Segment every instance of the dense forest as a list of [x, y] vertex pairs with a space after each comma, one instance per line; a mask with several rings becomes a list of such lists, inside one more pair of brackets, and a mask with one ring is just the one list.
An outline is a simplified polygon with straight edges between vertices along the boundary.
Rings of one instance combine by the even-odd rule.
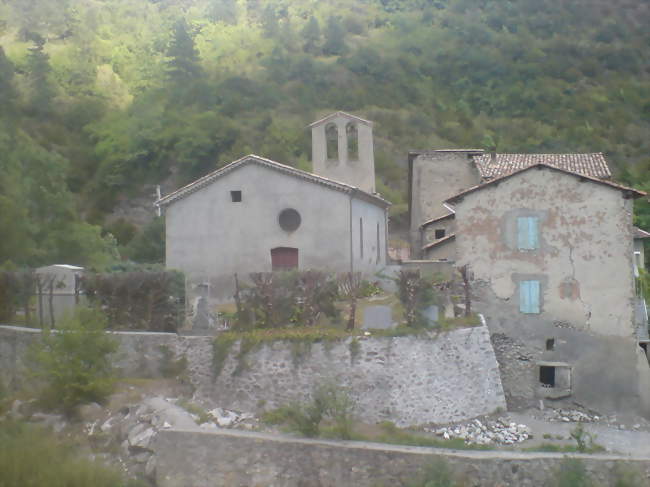
[[[37, 265], [56, 262], [104, 267], [122, 258], [149, 263], [161, 260], [161, 219], [136, 218], [129, 208], [152, 204], [155, 184], [167, 191], [250, 152], [310, 170], [310, 141], [306, 125], [329, 111], [346, 110], [374, 120], [378, 189], [393, 204], [392, 219], [398, 223], [405, 213], [406, 154], [409, 149], [480, 147], [505, 152], [604, 152], [620, 180], [650, 192], [650, 3], [639, 0], [0, 0], [0, 265]], [[650, 230], [650, 204], [638, 202], [636, 223]]]

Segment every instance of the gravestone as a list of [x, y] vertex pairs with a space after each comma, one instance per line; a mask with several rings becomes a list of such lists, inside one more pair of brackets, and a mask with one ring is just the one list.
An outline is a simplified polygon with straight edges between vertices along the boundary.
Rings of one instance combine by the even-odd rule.
[[429, 324], [434, 324], [438, 322], [439, 318], [439, 310], [438, 306], [434, 305], [430, 305], [422, 311], [422, 315], [426, 318]]
[[193, 332], [202, 331], [207, 331], [214, 328], [214, 320], [211, 315], [208, 304], [208, 300], [204, 297], [200, 296], [202, 297], [197, 298], [194, 317], [193, 316], [192, 329]]
[[390, 306], [380, 305], [376, 305], [372, 306], [369, 306], [364, 309], [362, 329], [388, 329], [395, 326], [392, 316], [392, 310]]

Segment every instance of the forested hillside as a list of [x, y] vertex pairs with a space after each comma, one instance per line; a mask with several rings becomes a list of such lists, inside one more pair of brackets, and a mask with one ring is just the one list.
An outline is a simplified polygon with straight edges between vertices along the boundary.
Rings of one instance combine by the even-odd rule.
[[[374, 120], [378, 189], [395, 204], [392, 215], [398, 220], [405, 210], [406, 153], [409, 149], [480, 147], [506, 152], [605, 152], [620, 179], [648, 192], [650, 181], [650, 3], [642, 0], [31, 0], [0, 1], [0, 261], [26, 266], [57, 262], [103, 266], [120, 257], [144, 261], [160, 260], [160, 221], [136, 227], [115, 208], [128, 208], [134, 198], [153, 202], [152, 185], [161, 184], [168, 190], [250, 152], [310, 170], [308, 123], [327, 112], [342, 109]], [[650, 229], [650, 206], [639, 203], [636, 223]]]

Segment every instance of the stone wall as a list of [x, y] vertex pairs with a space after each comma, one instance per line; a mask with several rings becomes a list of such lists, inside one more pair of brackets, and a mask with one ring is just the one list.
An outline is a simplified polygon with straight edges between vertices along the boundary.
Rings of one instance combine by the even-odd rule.
[[[158, 434], [153, 447], [156, 453], [156, 477], [158, 487], [181, 487], [189, 485], [196, 487], [228, 486], [337, 487], [341, 486], [370, 487], [404, 485], [416, 478], [426, 466], [439, 459], [444, 460], [463, 484], [475, 487], [533, 487], [549, 485], [567, 455], [552, 453], [527, 453], [499, 451], [454, 451], [358, 442], [340, 442], [302, 439], [228, 430], [206, 432], [162, 430]], [[647, 482], [650, 477], [650, 461], [610, 455], [575, 455], [569, 455], [583, 460], [590, 477], [601, 485], [615, 485], [616, 470], [636, 471]]]
[[[166, 348], [176, 358], [185, 357], [188, 363], [187, 374], [196, 391], [196, 397], [209, 406], [217, 406], [245, 412], [257, 412], [298, 400], [306, 400], [316, 385], [331, 383], [348, 388], [357, 404], [357, 414], [370, 423], [388, 419], [400, 426], [428, 423], [447, 423], [492, 413], [506, 406], [497, 364], [487, 328], [481, 326], [442, 333], [436, 336], [370, 337], [312, 344], [279, 342], [262, 345], [241, 355], [240, 343], [233, 344], [218, 374], [213, 364], [212, 338], [206, 337], [188, 337], [162, 333], [114, 333], [120, 344], [114, 363], [123, 375], [131, 377], [154, 377], [160, 374]], [[29, 344], [38, 339], [39, 333], [33, 330], [11, 327], [0, 327], [0, 376], [6, 384], [18, 384], [24, 371], [25, 357]]]
[[201, 388], [200, 393], [208, 392], [212, 401], [230, 409], [248, 411], [256, 410], [262, 400], [267, 408], [282, 405], [294, 400], [306, 400], [316, 384], [334, 383], [349, 389], [358, 406], [358, 411], [368, 423], [389, 419], [400, 426], [427, 423], [447, 423], [490, 413], [500, 408], [505, 410], [505, 401], [497, 364], [486, 326], [451, 331], [434, 337], [396, 337], [348, 339], [341, 342], [313, 344], [309, 349], [298, 349], [286, 343], [276, 342], [246, 354], [243, 360], [237, 358], [239, 347], [235, 345], [214, 383], [207, 389]]

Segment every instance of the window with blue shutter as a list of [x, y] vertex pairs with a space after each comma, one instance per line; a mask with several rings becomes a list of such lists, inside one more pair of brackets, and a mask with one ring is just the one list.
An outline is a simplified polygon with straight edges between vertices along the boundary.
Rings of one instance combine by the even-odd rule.
[[539, 237], [538, 233], [539, 221], [539, 217], [517, 217], [518, 248], [520, 250], [534, 250], [539, 248]]
[[530, 280], [526, 281], [520, 281], [519, 284], [520, 297], [519, 302], [520, 308], [520, 312], [528, 314], [536, 314], [540, 313], [540, 281], [536, 280]]

